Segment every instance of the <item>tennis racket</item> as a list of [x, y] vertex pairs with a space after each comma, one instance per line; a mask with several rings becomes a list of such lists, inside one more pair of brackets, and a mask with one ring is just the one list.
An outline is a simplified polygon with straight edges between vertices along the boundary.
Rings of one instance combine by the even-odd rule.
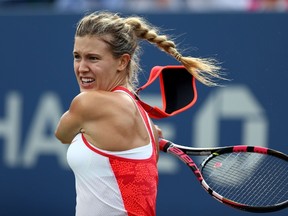
[[[216, 148], [195, 148], [176, 144], [162, 138], [159, 142], [161, 151], [174, 155], [186, 164], [193, 172], [198, 180], [206, 191], [213, 197], [220, 202], [241, 210], [252, 212], [270, 212], [285, 209], [288, 205], [288, 155], [271, 149], [258, 146], [246, 146], [242, 145]], [[198, 168], [190, 156], [207, 156]]]

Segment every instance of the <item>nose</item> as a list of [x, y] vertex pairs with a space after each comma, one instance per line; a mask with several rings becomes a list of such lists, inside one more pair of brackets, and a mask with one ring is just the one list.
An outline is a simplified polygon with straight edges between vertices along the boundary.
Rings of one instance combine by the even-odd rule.
[[88, 72], [89, 70], [89, 66], [88, 68], [87, 62], [84, 61], [86, 60], [82, 60], [77, 63], [79, 64], [78, 67], [79, 72]]

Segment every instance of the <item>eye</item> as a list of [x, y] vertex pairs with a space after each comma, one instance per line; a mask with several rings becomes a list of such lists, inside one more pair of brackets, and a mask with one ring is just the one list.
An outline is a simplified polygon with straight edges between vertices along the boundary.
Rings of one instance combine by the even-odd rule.
[[89, 60], [94, 61], [100, 60], [99, 59], [99, 57], [95, 56], [89, 56]]
[[80, 55], [76, 54], [73, 54], [74, 60], [79, 60], [80, 59]]

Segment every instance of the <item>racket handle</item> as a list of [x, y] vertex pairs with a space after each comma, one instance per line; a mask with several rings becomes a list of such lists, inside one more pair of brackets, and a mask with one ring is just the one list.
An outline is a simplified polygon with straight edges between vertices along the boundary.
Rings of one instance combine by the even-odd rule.
[[159, 149], [164, 152], [167, 152], [167, 150], [173, 143], [171, 141], [161, 138], [159, 140]]

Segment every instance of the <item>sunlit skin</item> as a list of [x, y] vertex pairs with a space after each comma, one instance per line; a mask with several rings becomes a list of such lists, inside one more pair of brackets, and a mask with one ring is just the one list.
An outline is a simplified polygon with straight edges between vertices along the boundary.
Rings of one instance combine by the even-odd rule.
[[126, 71], [125, 71], [127, 64], [130, 59], [130, 55], [126, 54], [117, 59], [113, 56], [109, 49], [109, 46], [101, 39], [96, 37], [87, 36], [83, 37], [77, 37], [75, 38], [73, 54], [74, 58], [74, 69], [75, 73], [81, 92], [89, 90], [98, 90], [111, 91], [114, 87], [119, 86], [126, 86]]

